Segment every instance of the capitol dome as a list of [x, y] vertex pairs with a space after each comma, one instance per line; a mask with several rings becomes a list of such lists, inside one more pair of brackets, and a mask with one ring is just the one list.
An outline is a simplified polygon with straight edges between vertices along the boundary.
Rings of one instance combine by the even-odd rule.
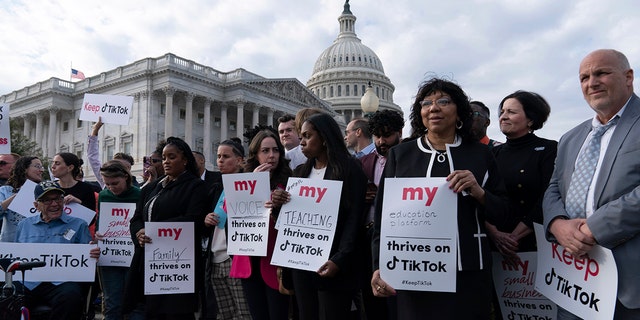
[[380, 101], [378, 110], [389, 109], [402, 113], [401, 108], [393, 102], [393, 93], [395, 89], [389, 78], [385, 75], [382, 63], [374, 51], [362, 43], [355, 33], [355, 24], [356, 18], [350, 10], [349, 0], [347, 0], [342, 13], [339, 17], [340, 32], [333, 44], [323, 51], [316, 61], [311, 78], [307, 82], [307, 87], [320, 98], [331, 103], [334, 110], [344, 116], [346, 124], [353, 118], [362, 116], [363, 112], [359, 101], [370, 83]]

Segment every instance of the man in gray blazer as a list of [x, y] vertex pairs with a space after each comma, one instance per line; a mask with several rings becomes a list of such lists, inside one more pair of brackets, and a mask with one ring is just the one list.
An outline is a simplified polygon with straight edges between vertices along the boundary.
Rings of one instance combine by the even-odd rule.
[[[618, 287], [615, 319], [640, 319], [640, 272], [636, 271], [640, 263], [640, 136], [640, 99], [633, 92], [633, 72], [626, 57], [621, 53], [614, 50], [596, 50], [585, 57], [580, 64], [579, 77], [584, 98], [595, 113], [595, 117], [582, 123], [564, 135], [559, 142], [555, 169], [543, 201], [545, 227], [547, 239], [563, 246], [575, 257], [583, 256], [596, 244], [612, 250], [618, 269]], [[613, 124], [602, 136], [599, 156], [590, 184], [586, 184], [582, 196], [586, 201], [577, 211], [565, 206], [574, 170], [579, 163], [578, 158], [592, 138], [594, 129], [606, 124], [611, 120]], [[559, 310], [557, 319], [578, 319], [565, 310]]]

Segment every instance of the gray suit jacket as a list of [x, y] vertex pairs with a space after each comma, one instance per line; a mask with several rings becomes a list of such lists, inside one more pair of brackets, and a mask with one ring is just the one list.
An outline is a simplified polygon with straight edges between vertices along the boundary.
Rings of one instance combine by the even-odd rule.
[[[587, 224], [599, 245], [612, 250], [618, 269], [618, 298], [626, 308], [640, 308], [640, 272], [636, 271], [640, 263], [640, 184], [640, 98], [633, 94], [612, 135], [598, 175], [594, 197], [594, 214], [587, 219]], [[591, 120], [587, 120], [567, 133], [559, 140], [555, 169], [543, 201], [544, 219], [547, 240], [556, 241], [549, 231], [549, 222], [558, 217], [569, 217], [564, 206], [564, 202], [579, 151], [591, 128]]]

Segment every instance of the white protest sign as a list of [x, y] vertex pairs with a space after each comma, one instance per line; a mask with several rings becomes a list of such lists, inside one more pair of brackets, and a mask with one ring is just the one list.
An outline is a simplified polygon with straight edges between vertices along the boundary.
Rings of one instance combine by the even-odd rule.
[[145, 234], [152, 239], [152, 243], [146, 243], [144, 247], [145, 253], [145, 270], [144, 291], [145, 295], [195, 293], [195, 283], [194, 279], [195, 273], [194, 222], [145, 222]]
[[34, 205], [35, 198], [34, 193], [35, 188], [37, 184], [32, 181], [27, 179], [16, 195], [11, 203], [8, 208], [13, 211], [26, 217], [37, 215], [38, 213]]
[[97, 94], [85, 94], [80, 113], [79, 120], [97, 121], [100, 116], [103, 123], [109, 123], [121, 125], [128, 125], [132, 113], [133, 101], [133, 97], [131, 96], [105, 95]]
[[457, 232], [457, 195], [451, 191], [445, 178], [387, 178], [384, 185], [384, 197], [382, 210], [379, 266], [381, 277], [395, 289], [418, 291], [456, 292], [457, 252], [456, 236]]
[[523, 252], [517, 253], [520, 259], [515, 265], [509, 264], [500, 253], [493, 252], [493, 276], [495, 288], [503, 319], [555, 319], [557, 311], [556, 305], [551, 301], [535, 290], [537, 256], [537, 252]]
[[342, 187], [342, 181], [296, 178], [289, 178], [286, 190], [291, 194], [291, 201], [283, 205], [278, 216], [278, 233], [271, 264], [309, 271], [317, 271], [329, 258], [337, 223], [339, 206]]
[[269, 209], [264, 207], [264, 203], [270, 199], [270, 191], [269, 172], [252, 172], [250, 173], [226, 174], [222, 176], [225, 193], [226, 205], [228, 220], [228, 234], [227, 253], [231, 255], [267, 256], [267, 244], [269, 220]]
[[0, 154], [11, 154], [11, 145], [10, 124], [9, 117], [10, 105], [6, 103], [0, 103]]
[[75, 216], [73, 217], [79, 218], [87, 222], [89, 225], [97, 213], [96, 212], [76, 202], [72, 202], [64, 207], [64, 213], [70, 216]]
[[575, 258], [560, 245], [548, 242], [545, 238], [544, 226], [534, 223], [534, 229], [536, 234], [538, 253], [537, 277], [535, 283], [536, 290], [541, 293], [561, 307], [584, 319], [613, 319], [616, 301], [618, 277], [616, 264], [611, 251], [598, 245], [594, 245], [587, 255], [581, 258]]
[[[97, 245], [83, 244], [34, 243], [8, 243], [0, 242], [0, 258], [15, 258], [26, 261], [44, 261], [46, 266], [28, 271], [25, 276], [26, 281], [45, 281], [49, 282], [56, 281], [93, 282], [95, 278], [96, 259], [90, 257], [89, 253], [91, 249]], [[4, 273], [0, 270], [0, 278], [4, 279]]]
[[130, 235], [130, 220], [135, 211], [136, 203], [126, 203], [102, 202], [100, 205], [99, 215], [98, 232], [104, 237], [99, 242], [101, 250], [101, 255], [97, 265], [102, 266], [114, 266], [129, 267], [134, 249], [134, 245]]

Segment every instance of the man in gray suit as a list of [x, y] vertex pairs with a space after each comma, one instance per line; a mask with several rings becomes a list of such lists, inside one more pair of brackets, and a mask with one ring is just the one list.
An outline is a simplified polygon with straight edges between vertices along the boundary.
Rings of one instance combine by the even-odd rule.
[[[636, 271], [640, 263], [640, 144], [640, 99], [633, 92], [633, 72], [626, 57], [621, 53], [614, 50], [596, 50], [585, 57], [580, 64], [579, 77], [584, 98], [596, 114], [594, 118], [584, 122], [564, 135], [559, 142], [555, 169], [543, 201], [545, 227], [547, 239], [563, 246], [575, 257], [583, 256], [596, 244], [612, 250], [618, 269], [618, 287], [615, 319], [640, 319], [640, 273]], [[590, 144], [596, 130], [610, 122], [614, 124], [606, 130], [600, 141], [599, 153], [594, 158], [595, 170], [581, 192], [582, 203], [577, 207], [570, 203], [575, 196], [571, 194], [579, 178], [571, 178], [584, 161], [581, 155]], [[559, 310], [557, 319], [578, 319], [565, 310]]]

